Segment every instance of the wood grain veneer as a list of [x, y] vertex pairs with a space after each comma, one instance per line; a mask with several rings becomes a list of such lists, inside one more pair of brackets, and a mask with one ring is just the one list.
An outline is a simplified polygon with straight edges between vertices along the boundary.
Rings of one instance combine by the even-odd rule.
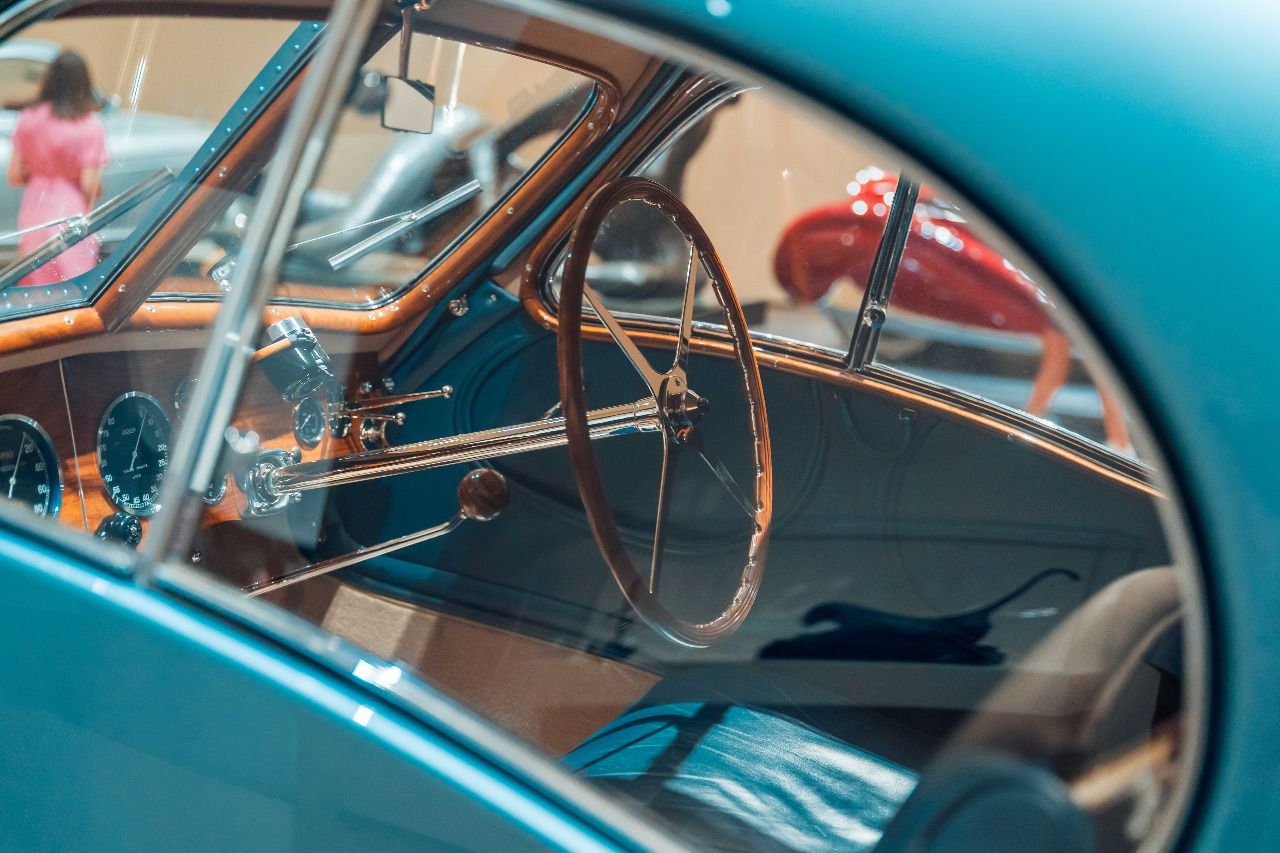
[[[107, 353], [67, 358], [60, 363], [66, 379], [67, 402], [63, 403], [57, 363], [33, 369], [51, 374], [51, 398], [36, 400], [28, 407], [42, 424], [55, 424], [53, 412], [61, 412], [62, 434], [46, 426], [64, 458], [64, 476], [69, 484], [76, 471], [79, 490], [76, 501], [84, 509], [69, 513], [70, 493], [64, 499], [63, 523], [82, 527], [90, 532], [118, 509], [111, 501], [99, 470], [96, 452], [98, 429], [107, 406], [124, 392], [141, 391], [157, 398], [176, 432], [186, 426], [173, 402], [178, 385], [196, 372], [200, 349]], [[290, 449], [298, 446], [292, 431], [293, 404], [285, 402], [260, 370], [252, 367], [232, 423], [242, 430], [256, 431], [263, 448]], [[232, 482], [223, 501], [204, 510], [202, 528], [241, 519], [247, 503], [243, 492]], [[299, 448], [304, 461], [313, 461], [357, 451], [353, 438], [337, 440], [327, 434], [316, 448]], [[0, 394], [5, 393], [5, 382], [24, 383], [30, 371], [0, 375]], [[373, 367], [368, 359], [348, 365], [357, 384], [363, 370]], [[205, 557], [216, 567], [220, 556], [213, 552]], [[143, 520], [144, 538], [148, 521]]]

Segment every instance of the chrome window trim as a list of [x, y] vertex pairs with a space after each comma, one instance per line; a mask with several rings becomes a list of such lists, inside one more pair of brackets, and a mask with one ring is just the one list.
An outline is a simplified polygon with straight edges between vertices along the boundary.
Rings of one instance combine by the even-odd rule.
[[[1019, 409], [878, 363], [869, 363], [859, 370], [850, 369], [844, 351], [753, 330], [750, 335], [758, 354], [803, 360], [822, 368], [838, 371], [851, 379], [858, 377], [873, 385], [880, 385], [929, 397], [944, 405], [958, 408], [1005, 425], [1011, 430], [1046, 441], [1093, 464], [1102, 466], [1140, 487], [1163, 494], [1154, 468], [1137, 459], [1123, 455], [1101, 443], [1045, 419], [1037, 418]], [[626, 312], [613, 312], [627, 330], [673, 335], [678, 331], [678, 323], [670, 318]], [[729, 335], [715, 324], [699, 321], [694, 324], [695, 340], [724, 344], [730, 343]], [[544, 278], [543, 300], [548, 310], [555, 311], [558, 307], [549, 291], [549, 279]], [[777, 367], [766, 361], [764, 367]]]
[[1159, 488], [1155, 469], [1140, 460], [1123, 455], [1100, 443], [1046, 419], [1037, 418], [1019, 409], [881, 364], [872, 363], [857, 372], [863, 377], [893, 387], [924, 394], [943, 402], [992, 419], [1005, 422], [1012, 428], [1047, 440], [1062, 448], [1113, 470], [1117, 473], [1152, 488]]

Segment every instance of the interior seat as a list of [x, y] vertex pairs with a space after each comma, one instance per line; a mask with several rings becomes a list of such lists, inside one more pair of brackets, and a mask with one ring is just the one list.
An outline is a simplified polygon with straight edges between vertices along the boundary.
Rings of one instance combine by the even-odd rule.
[[[935, 744], [889, 712], [848, 706], [816, 684], [795, 680], [764, 664], [692, 669], [659, 682], [643, 698], [565, 757], [567, 766], [662, 815], [676, 831], [705, 848], [766, 850], [869, 849], [883, 839], [891, 849], [915, 849], [922, 831], [943, 849], [938, 820], [973, 827], [981, 788], [986, 849], [1013, 849], [1052, 818], [1060, 829], [1037, 837], [1036, 849], [1091, 850], [1092, 836], [1088, 818], [1071, 804], [1065, 785], [1046, 768], [1066, 754], [1087, 764], [1120, 744], [1144, 741], [1160, 718], [1176, 711], [1166, 701], [1180, 693], [1179, 593], [1173, 569], [1135, 571], [1100, 590], [1051, 631], [967, 720]], [[1037, 815], [1035, 821], [1002, 820], [998, 814], [1006, 807]], [[1024, 834], [1001, 846], [989, 831], [1005, 828]]]

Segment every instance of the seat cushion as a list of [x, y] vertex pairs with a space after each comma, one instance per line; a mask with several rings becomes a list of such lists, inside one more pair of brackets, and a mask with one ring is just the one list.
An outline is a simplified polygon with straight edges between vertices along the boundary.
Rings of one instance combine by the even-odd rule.
[[845, 742], [774, 709], [708, 701], [650, 702], [643, 700], [571, 752], [563, 761], [578, 773], [620, 793], [668, 819], [671, 829], [701, 848], [766, 850], [869, 849], [916, 785], [916, 775], [904, 767]]

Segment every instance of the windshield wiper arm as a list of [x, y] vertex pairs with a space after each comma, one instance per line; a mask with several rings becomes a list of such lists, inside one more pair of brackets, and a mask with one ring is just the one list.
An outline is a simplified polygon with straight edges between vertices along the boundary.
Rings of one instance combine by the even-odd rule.
[[[285, 252], [290, 253], [302, 247], [386, 222], [391, 224], [327, 259], [333, 271], [338, 271], [388, 241], [410, 229], [425, 223], [473, 197], [482, 190], [481, 184], [473, 179], [417, 210], [409, 210], [391, 214], [293, 243], [286, 247]], [[224, 256], [208, 273], [210, 277], [224, 292], [230, 290], [230, 278], [236, 262], [236, 256], [229, 251]]]
[[392, 239], [409, 230], [433, 219], [480, 193], [482, 189], [480, 182], [473, 179], [419, 209], [406, 212], [400, 215], [397, 221], [329, 258], [328, 263], [334, 271], [340, 270]]
[[84, 215], [69, 218], [64, 229], [49, 238], [26, 254], [16, 259], [0, 270], [0, 290], [10, 287], [23, 277], [102, 228], [120, 218], [150, 196], [172, 183], [176, 175], [168, 166], [158, 170], [128, 189], [118, 194]]

